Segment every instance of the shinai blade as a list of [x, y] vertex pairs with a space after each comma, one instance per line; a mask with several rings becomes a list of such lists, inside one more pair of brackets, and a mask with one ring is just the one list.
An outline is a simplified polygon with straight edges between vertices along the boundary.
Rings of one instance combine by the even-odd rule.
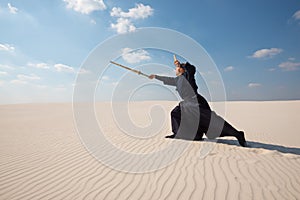
[[119, 66], [123, 68], [138, 74], [138, 75], [142, 75], [148, 78], [149, 78], [149, 75], [142, 73], [142, 72], [131, 68], [120, 64], [113, 61], [110, 61], [110, 63], [115, 64], [113, 65]]

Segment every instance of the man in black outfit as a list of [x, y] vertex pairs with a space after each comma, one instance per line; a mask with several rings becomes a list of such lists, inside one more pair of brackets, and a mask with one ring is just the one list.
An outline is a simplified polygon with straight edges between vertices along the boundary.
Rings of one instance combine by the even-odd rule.
[[148, 77], [151, 79], [155, 78], [165, 83], [163, 84], [169, 85], [176, 86], [176, 89], [183, 100], [172, 110], [171, 115], [172, 132], [175, 134], [167, 136], [165, 138], [178, 138], [194, 140], [201, 140], [204, 132], [209, 139], [213, 139], [217, 137], [231, 136], [236, 137], [238, 141], [241, 146], [246, 147], [247, 145], [244, 135], [244, 131], [238, 131], [222, 118], [212, 111], [208, 103], [203, 96], [199, 95], [197, 91], [198, 88], [194, 77], [196, 70], [194, 66], [187, 62], [185, 63], [181, 63], [176, 59], [174, 63], [176, 67], [176, 77], [168, 77], [156, 75], [153, 74]]

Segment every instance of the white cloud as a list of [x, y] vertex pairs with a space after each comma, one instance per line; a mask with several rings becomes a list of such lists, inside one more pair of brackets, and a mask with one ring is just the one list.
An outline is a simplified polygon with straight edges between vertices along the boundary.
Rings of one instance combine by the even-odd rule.
[[114, 17], [128, 18], [135, 19], [143, 19], [148, 17], [152, 15], [153, 13], [153, 8], [152, 8], [148, 5], [144, 6], [146, 5], [140, 4], [135, 4], [137, 5], [133, 8], [130, 8], [127, 13], [121, 10], [123, 9], [114, 7], [111, 12], [110, 15]]
[[234, 67], [233, 66], [229, 66], [225, 68], [224, 71], [226, 72], [234, 70]]
[[279, 63], [279, 67], [284, 71], [292, 71], [299, 70], [300, 66], [300, 65], [299, 61], [298, 63], [287, 61], [288, 62], [284, 62], [280, 64]]
[[91, 18], [90, 23], [95, 25], [96, 24], [98, 23], [93, 19], [92, 20]]
[[116, 86], [120, 83], [118, 82], [112, 82], [112, 84], [111, 82], [112, 86]]
[[106, 5], [104, 4], [103, 0], [62, 0], [67, 3], [67, 7], [68, 9], [72, 9], [83, 14], [89, 14], [94, 11], [100, 10], [104, 10], [106, 9]]
[[291, 57], [287, 59], [290, 61], [292, 61], [297, 60], [295, 58]]
[[0, 76], [3, 75], [7, 75], [8, 73], [4, 71], [0, 71]]
[[50, 67], [50, 65], [46, 63], [27, 63], [27, 67], [28, 66], [41, 69], [49, 69]]
[[276, 70], [275, 68], [269, 68], [268, 71], [272, 72]]
[[73, 67], [67, 66], [69, 65], [59, 64], [55, 64], [54, 66], [57, 72], [63, 72], [74, 73], [75, 72]]
[[81, 69], [77, 72], [80, 74], [87, 74], [91, 72], [85, 69]]
[[34, 74], [26, 75], [22, 74], [18, 74], [17, 77], [18, 79], [11, 80], [10, 82], [11, 84], [24, 85], [29, 84], [29, 81], [39, 80], [42, 79], [38, 76]]
[[0, 44], [0, 51], [4, 51], [13, 52], [15, 49], [12, 45], [6, 44]]
[[38, 76], [34, 74], [29, 75], [19, 74], [18, 76], [17, 74], [18, 79], [22, 81], [39, 80], [42, 79]]
[[28, 83], [27, 81], [15, 79], [16, 80], [11, 80], [10, 83], [15, 84], [19, 84], [24, 85]]
[[118, 32], [116, 33], [123, 34], [128, 32], [132, 32], [136, 30], [136, 28], [133, 24], [129, 19], [122, 18], [118, 18], [117, 21], [117, 23], [115, 24], [112, 23], [111, 26], [111, 28], [116, 30]]
[[147, 5], [146, 6], [142, 4], [136, 4], [134, 8], [130, 8], [127, 13], [121, 10], [123, 9], [115, 7], [111, 9], [110, 15], [113, 17], [118, 17], [117, 21], [118, 22], [114, 24], [114, 23], [111, 24], [111, 28], [116, 30], [118, 32], [117, 33], [121, 34], [129, 32], [132, 32], [136, 30], [136, 28], [132, 21], [135, 20], [139, 19], [143, 19], [147, 18], [153, 14], [154, 9]]
[[249, 83], [248, 86], [249, 88], [253, 88], [260, 87], [262, 85], [259, 83]]
[[3, 86], [5, 82], [0, 80], [0, 86]]
[[46, 85], [42, 85], [36, 84], [38, 85], [34, 85], [36, 88], [41, 89], [45, 89], [50, 87]]
[[103, 80], [107, 81], [111, 79], [110, 78], [109, 76], [104, 76], [100, 79]]
[[0, 64], [0, 68], [4, 69], [8, 69], [13, 70], [15, 68], [13, 67], [8, 65], [4, 65]]
[[258, 51], [254, 52], [252, 56], [249, 57], [256, 58], [264, 58], [269, 57], [269, 58], [274, 56], [282, 52], [284, 50], [277, 48], [272, 48], [268, 49], [266, 49], [256, 50]]
[[15, 14], [17, 14], [18, 9], [15, 7], [13, 7], [9, 2], [8, 4], [8, 8], [10, 13]]
[[287, 59], [290, 61], [293, 61], [297, 59], [293, 57], [291, 57]]
[[293, 18], [296, 20], [300, 20], [300, 10], [298, 10], [298, 11], [294, 13]]
[[142, 49], [137, 50], [135, 51], [131, 51], [133, 50], [129, 48], [125, 48], [123, 49], [122, 50], [122, 58], [128, 63], [132, 63], [130, 64], [137, 63], [138, 63], [144, 60], [149, 60], [152, 58], [150, 57], [148, 52]]
[[54, 90], [59, 92], [67, 90], [67, 87], [63, 85], [58, 85], [58, 86], [54, 88]]

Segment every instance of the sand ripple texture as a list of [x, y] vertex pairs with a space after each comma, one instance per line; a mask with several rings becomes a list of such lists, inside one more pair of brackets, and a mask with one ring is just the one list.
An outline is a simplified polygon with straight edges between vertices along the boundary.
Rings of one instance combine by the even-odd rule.
[[[206, 140], [201, 142], [187, 141], [180, 141], [191, 144], [180, 158], [162, 169], [152, 172], [135, 174], [117, 171], [104, 165], [89, 154], [79, 139], [74, 123], [71, 104], [44, 104], [0, 105], [0, 200], [65, 199], [123, 199], [171, 199], [231, 199], [300, 199], [300, 145], [299, 138], [300, 122], [300, 101], [287, 101], [285, 102], [230, 102], [226, 104], [227, 113], [225, 118], [239, 129], [245, 130], [250, 147], [246, 148], [240, 147], [234, 138], [223, 138], [216, 143]], [[127, 136], [120, 136], [120, 132], [113, 124], [113, 120], [107, 119], [106, 135], [110, 135], [116, 146], [135, 153], [147, 153], [168, 144], [169, 140], [165, 139], [163, 135], [170, 134], [169, 115], [160, 133], [152, 138], [140, 140], [135, 140]], [[142, 109], [150, 106], [153, 102], [138, 102], [136, 106], [137, 110], [132, 111], [133, 117], [142, 124], [149, 111]], [[213, 143], [213, 148], [206, 157], [201, 158], [200, 153], [201, 149]], [[167, 113], [177, 102], [155, 102], [162, 105]], [[98, 103], [97, 114], [105, 113], [108, 106]]]

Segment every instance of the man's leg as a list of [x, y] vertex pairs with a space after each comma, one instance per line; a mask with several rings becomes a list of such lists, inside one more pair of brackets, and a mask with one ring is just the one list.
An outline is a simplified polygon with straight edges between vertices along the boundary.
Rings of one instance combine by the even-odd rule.
[[[221, 117], [216, 114], [217, 113], [212, 112], [211, 117], [212, 123], [212, 132], [211, 130], [209, 134], [206, 134], [209, 139], [213, 139], [217, 137], [222, 137], [231, 136], [236, 137], [240, 145], [244, 147], [247, 145], [246, 142], [245, 138], [244, 133], [243, 131], [239, 131], [232, 126], [226, 121]], [[224, 124], [221, 132], [220, 135], [216, 135], [217, 132], [214, 131], [215, 126], [222, 126], [220, 125]], [[215, 129], [218, 130], [218, 129], [219, 128]]]
[[232, 136], [237, 138], [240, 145], [244, 147], [247, 145], [246, 142], [245, 138], [244, 133], [243, 131], [239, 131], [236, 129], [234, 127], [224, 120], [224, 126], [221, 133], [220, 137]]
[[205, 131], [200, 127], [199, 127], [197, 131], [197, 133], [194, 139], [196, 141], [202, 141], [203, 139], [203, 135]]
[[180, 125], [181, 117], [181, 112], [180, 107], [179, 105], [175, 107], [171, 112], [171, 122], [173, 135], [166, 136], [166, 138], [174, 138], [176, 135], [178, 131]]

